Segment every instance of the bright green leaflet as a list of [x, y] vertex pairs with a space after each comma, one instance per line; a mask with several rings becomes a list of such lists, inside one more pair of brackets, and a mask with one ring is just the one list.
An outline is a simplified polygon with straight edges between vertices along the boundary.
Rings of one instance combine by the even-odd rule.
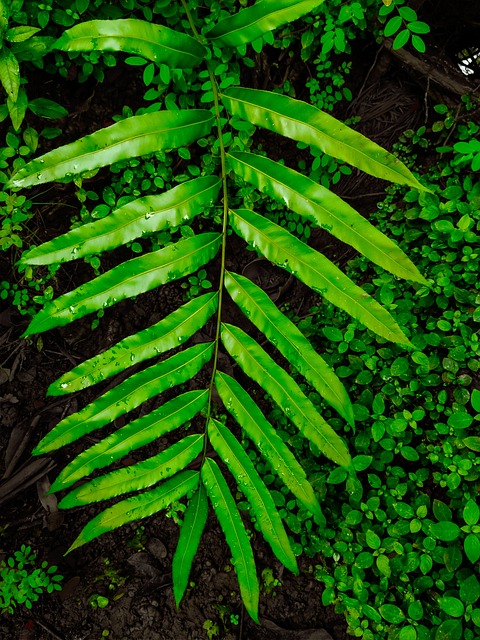
[[230, 222], [233, 229], [255, 248], [259, 250], [264, 257], [293, 274], [299, 279], [325, 298], [348, 313], [376, 333], [391, 341], [410, 346], [409, 341], [388, 312], [363, 290], [352, 282], [342, 271], [321, 254], [302, 242], [278, 225], [247, 209], [230, 211]]
[[168, 359], [131, 376], [124, 382], [113, 388], [79, 411], [65, 418], [52, 430], [44, 437], [34, 450], [34, 454], [46, 453], [64, 446], [93, 431], [102, 427], [135, 408], [150, 398], [154, 397], [167, 389], [191, 379], [211, 358], [214, 347], [214, 343], [202, 343], [189, 348], [176, 354]]
[[57, 396], [86, 388], [112, 376], [130, 367], [174, 348], [185, 342], [197, 331], [202, 328], [216, 311], [218, 307], [218, 292], [211, 292], [193, 299], [181, 306], [162, 320], [148, 328], [126, 338], [100, 354], [82, 363], [62, 376], [49, 387], [48, 395]]
[[106, 217], [84, 225], [24, 253], [21, 262], [29, 264], [52, 264], [81, 258], [90, 254], [100, 253], [120, 246], [139, 237], [183, 224], [203, 212], [218, 195], [221, 185], [220, 179], [212, 176], [193, 179], [159, 195], [146, 196], [127, 203]]
[[206, 55], [206, 49], [195, 38], [164, 26], [159, 25], [136, 19], [121, 19], [117, 20], [94, 20], [87, 23], [78, 24], [67, 31], [55, 42], [54, 47], [65, 51], [121, 51], [141, 56], [158, 64], [165, 63], [174, 68], [190, 68], [200, 63]]
[[[158, 454], [143, 461], [120, 469], [114, 470], [84, 484], [70, 492], [61, 502], [63, 509], [104, 500], [130, 492], [145, 489], [173, 475], [187, 466], [200, 454], [203, 448], [204, 434], [193, 434], [184, 438]], [[73, 482], [64, 483], [64, 487], [70, 486]]]
[[399, 277], [426, 284], [425, 280], [416, 267], [396, 244], [372, 225], [349, 205], [332, 192], [300, 173], [262, 156], [243, 152], [232, 152], [226, 155], [234, 172], [248, 182], [252, 183], [261, 191], [285, 204], [293, 211], [305, 217], [318, 226], [326, 230], [339, 239], [355, 248], [370, 260]]
[[250, 396], [236, 380], [224, 373], [217, 371], [215, 378], [216, 388], [226, 408], [255, 444], [263, 457], [269, 461], [274, 471], [306, 509], [323, 520], [323, 515], [313, 489], [307, 480], [305, 472], [294, 456]]
[[93, 473], [96, 469], [105, 467], [122, 458], [130, 452], [148, 444], [186, 423], [206, 407], [208, 396], [207, 390], [197, 390], [184, 393], [171, 400], [147, 415], [136, 419], [90, 447], [75, 457], [58, 475], [51, 487], [51, 491], [57, 491], [76, 482], [87, 475]]
[[230, 114], [295, 140], [321, 149], [324, 153], [348, 163], [371, 175], [397, 183], [404, 184], [420, 190], [426, 190], [397, 158], [361, 134], [356, 132], [330, 115], [304, 102], [273, 92], [252, 89], [232, 88], [225, 91], [221, 99]]
[[298, 329], [276, 306], [265, 292], [254, 284], [247, 278], [231, 272], [226, 272], [225, 279], [225, 286], [231, 297], [243, 312], [268, 339], [319, 392], [350, 424], [354, 424], [353, 410], [344, 386], [328, 365], [315, 351], [309, 342]]
[[198, 485], [199, 473], [191, 470], [187, 470], [180, 473], [162, 483], [159, 487], [136, 496], [121, 501], [100, 513], [87, 524], [68, 550], [67, 553], [105, 533], [113, 530], [129, 522], [148, 517], [165, 508], [191, 491]]
[[261, 0], [253, 5], [240, 11], [236, 14], [222, 20], [214, 27], [206, 33], [207, 38], [215, 43], [231, 46], [236, 46], [249, 43], [264, 35], [265, 33], [294, 20], [309, 12], [322, 4], [324, 0]]
[[40, 158], [30, 161], [16, 173], [9, 183], [9, 187], [26, 187], [64, 178], [112, 164], [118, 161], [166, 149], [182, 147], [209, 133], [214, 123], [214, 117], [207, 110], [193, 109], [182, 111], [163, 111], [133, 116], [84, 137], [72, 143], [49, 152]]
[[178, 279], [193, 272], [213, 258], [221, 245], [221, 236], [217, 233], [204, 233], [178, 242], [157, 251], [131, 259], [115, 267], [86, 284], [82, 285], [76, 289], [61, 296], [48, 305], [36, 315], [25, 332], [24, 336], [42, 332], [52, 328], [65, 325], [94, 311], [108, 307], [123, 299], [143, 293], [164, 284]]
[[212, 445], [237, 480], [239, 488], [249, 501], [258, 526], [275, 554], [285, 567], [294, 573], [298, 575], [298, 567], [285, 530], [272, 497], [266, 486], [249, 458], [240, 444], [229, 430], [216, 420], [210, 419], [207, 432]]
[[180, 534], [172, 565], [173, 587], [175, 600], [178, 607], [187, 587], [192, 564], [198, 548], [200, 541], [208, 516], [208, 504], [207, 495], [203, 484], [200, 484], [197, 490], [189, 501], [187, 508], [184, 514], [184, 519], [181, 527]]
[[245, 372], [267, 392], [281, 408], [287, 417], [293, 422], [306, 438], [310, 440], [329, 458], [340, 465], [349, 468], [352, 463], [347, 449], [344, 443], [317, 411], [314, 406], [301, 390], [295, 381], [249, 336], [239, 328], [228, 324], [222, 324], [222, 341], [228, 352]]
[[258, 611], [259, 589], [257, 574], [251, 546], [239, 512], [234, 499], [222, 474], [216, 462], [207, 456], [202, 466], [201, 477], [206, 490], [232, 553], [233, 563], [237, 576], [243, 601], [247, 611], [254, 621], [258, 623]]

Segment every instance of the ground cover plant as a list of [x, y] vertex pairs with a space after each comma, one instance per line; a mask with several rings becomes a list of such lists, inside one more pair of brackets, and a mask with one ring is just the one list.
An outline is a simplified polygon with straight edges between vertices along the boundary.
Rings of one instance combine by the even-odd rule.
[[[82, 452], [62, 470], [51, 490], [65, 489], [176, 428], [195, 422], [196, 428], [167, 449], [137, 464], [116, 468], [73, 488], [59, 504], [66, 508], [99, 501], [146, 489], [143, 493], [120, 500], [97, 515], [80, 533], [72, 549], [124, 524], [159, 512], [186, 495], [188, 500], [173, 566], [174, 591], [177, 602], [181, 600], [207, 517], [208, 497], [229, 544], [245, 607], [255, 621], [258, 617], [258, 585], [250, 538], [223, 472], [227, 467], [245, 497], [257, 527], [282, 563], [296, 573], [296, 557], [271, 493], [235, 435], [239, 425], [277, 475], [321, 530], [327, 524], [320, 503], [302, 467], [239, 380], [223, 370], [222, 359], [228, 353], [240, 370], [274, 400], [285, 420], [305, 437], [316, 456], [322, 454], [336, 463], [355, 494], [361, 464], [353, 462], [341, 434], [354, 426], [354, 411], [340, 379], [264, 292], [245, 277], [226, 269], [231, 234], [236, 234], [260, 254], [306, 284], [385, 341], [397, 343], [401, 351], [415, 347], [386, 308], [321, 255], [280, 226], [249, 208], [232, 208], [238, 200], [236, 186], [247, 183], [286, 205], [310, 224], [324, 228], [397, 277], [428, 286], [425, 279], [403, 251], [334, 194], [293, 169], [249, 149], [255, 126], [287, 137], [377, 177], [428, 193], [404, 164], [372, 142], [311, 105], [274, 92], [238, 87], [238, 66], [228, 64], [235, 46], [242, 53], [247, 43], [270, 39], [271, 29], [295, 19], [316, 6], [316, 2], [262, 2], [229, 16], [216, 9], [206, 18], [197, 5], [178, 4], [177, 30], [132, 18], [80, 23], [64, 33], [53, 47], [61, 51], [122, 51], [148, 61], [149, 75], [159, 72], [158, 86], [173, 84], [184, 88], [176, 95], [160, 89], [156, 102], [135, 115], [127, 114], [114, 124], [25, 164], [12, 176], [7, 186], [15, 190], [56, 180], [82, 180], [76, 176], [136, 157], [178, 149], [179, 158], [188, 162], [186, 172], [177, 177], [178, 185], [163, 193], [128, 200], [111, 213], [22, 254], [22, 265], [62, 264], [130, 243], [135, 254], [143, 249], [139, 240], [169, 230], [167, 246], [127, 259], [104, 273], [96, 263], [99, 276], [54, 300], [34, 317], [25, 336], [59, 327], [160, 286], [187, 277], [189, 301], [155, 325], [125, 339], [66, 374], [50, 386], [49, 394], [58, 395], [79, 391], [133, 368], [131, 375], [79, 411], [63, 419], [36, 447], [35, 454], [51, 452], [111, 423], [162, 392], [189, 382], [210, 362], [209, 381], [173, 397], [147, 415], [135, 419]], [[294, 379], [298, 372], [341, 417], [336, 430], [325, 420]], [[251, 322], [290, 364], [288, 369], [277, 364], [258, 342], [247, 321]], [[183, 347], [213, 317], [212, 338]], [[227, 292], [232, 303], [245, 319], [226, 323]], [[139, 371], [136, 366], [180, 346], [173, 355]], [[188, 467], [198, 458], [200, 470]], [[197, 295], [212, 286], [213, 292]]]

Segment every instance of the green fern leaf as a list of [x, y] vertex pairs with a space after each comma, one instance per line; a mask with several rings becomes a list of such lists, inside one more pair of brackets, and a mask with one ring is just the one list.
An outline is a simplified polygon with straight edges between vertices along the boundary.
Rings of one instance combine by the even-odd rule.
[[342, 271], [321, 254], [302, 242], [278, 225], [249, 210], [243, 209], [230, 212], [231, 226], [240, 236], [257, 248], [264, 257], [293, 274], [300, 280], [329, 301], [344, 310], [374, 332], [388, 340], [409, 346], [411, 346], [407, 338], [393, 318], [385, 309], [363, 290], [352, 282]]
[[50, 385], [47, 395], [56, 396], [74, 392], [88, 387], [119, 373], [132, 366], [175, 348], [184, 343], [197, 331], [202, 328], [218, 308], [218, 292], [212, 292], [200, 296], [189, 301], [154, 325], [126, 338], [100, 354], [82, 363]]
[[157, 251], [128, 260], [76, 289], [61, 296], [49, 304], [34, 317], [23, 336], [44, 332], [52, 328], [65, 325], [92, 312], [111, 306], [119, 301], [151, 290], [162, 284], [176, 280], [195, 271], [215, 256], [221, 244], [221, 233], [204, 233], [180, 241]]
[[188, 470], [180, 473], [164, 482], [158, 487], [142, 494], [125, 499], [100, 513], [85, 526], [67, 552], [68, 553], [75, 549], [107, 532], [111, 531], [127, 523], [148, 517], [164, 509], [190, 492], [197, 486], [199, 479], [199, 472]]
[[338, 196], [300, 173], [262, 156], [243, 152], [233, 152], [227, 155], [233, 170], [236, 174], [257, 187], [261, 191], [283, 203], [293, 211], [305, 217], [318, 226], [329, 231], [334, 236], [353, 247], [372, 261], [398, 277], [428, 285], [426, 280], [398, 245], [371, 224]]
[[242, 520], [234, 499], [220, 470], [215, 461], [207, 457], [202, 465], [201, 477], [232, 554], [233, 563], [237, 576], [243, 602], [247, 611], [254, 621], [258, 623], [258, 612], [259, 586], [252, 549]]
[[69, 486], [98, 469], [112, 464], [129, 453], [146, 445], [185, 424], [206, 407], [208, 400], [208, 390], [198, 390], [185, 393], [167, 402], [157, 409], [146, 415], [136, 419], [77, 455], [58, 475], [51, 487], [51, 491], [58, 491], [65, 487]]
[[78, 24], [64, 32], [60, 38], [54, 43], [53, 48], [60, 49], [64, 51], [121, 51], [141, 56], [158, 64], [164, 63], [174, 68], [192, 68], [201, 62], [206, 56], [206, 49], [194, 38], [179, 31], [138, 19], [119, 19], [117, 20], [94, 20], [84, 23]]
[[187, 145], [210, 132], [214, 122], [214, 117], [209, 111], [197, 109], [173, 111], [162, 111], [133, 116], [84, 137], [72, 143], [55, 149], [40, 157], [29, 162], [14, 174], [7, 185], [11, 188], [31, 186], [68, 177], [109, 165], [115, 162], [167, 149], [178, 148]]
[[[138, 491], [150, 487], [184, 469], [200, 454], [203, 448], [204, 440], [204, 434], [193, 434], [184, 438], [158, 454], [143, 461], [120, 469], [114, 470], [88, 482], [73, 490], [60, 501], [59, 508], [70, 508], [108, 499], [134, 491]], [[63, 482], [62, 488], [68, 488], [74, 481]]]
[[217, 371], [215, 377], [216, 388], [226, 408], [254, 443], [263, 457], [269, 462], [273, 470], [295, 496], [303, 506], [317, 517], [317, 521], [326, 522], [312, 487], [308, 481], [304, 470], [250, 396], [236, 380], [224, 373]]
[[226, 271], [225, 280], [225, 287], [234, 301], [248, 318], [327, 401], [353, 426], [354, 422], [353, 409], [349, 398], [343, 385], [329, 366], [315, 351], [309, 342], [298, 329], [276, 306], [265, 292], [254, 284], [248, 278]]
[[191, 347], [174, 355], [168, 359], [131, 376], [125, 381], [108, 391], [79, 411], [66, 417], [53, 428], [41, 441], [34, 450], [35, 455], [43, 454], [61, 447], [72, 442], [96, 429], [100, 428], [132, 410], [147, 400], [161, 393], [167, 389], [192, 379], [211, 358], [214, 348], [214, 343], [203, 343]]
[[276, 93], [261, 90], [238, 88], [232, 88], [225, 91], [221, 99], [229, 113], [254, 124], [317, 148], [335, 158], [342, 160], [375, 177], [410, 186], [416, 189], [427, 191], [400, 160], [375, 143], [328, 114], [307, 103]]
[[260, 0], [252, 6], [241, 10], [237, 13], [222, 20], [206, 33], [206, 37], [215, 44], [221, 44], [231, 46], [238, 46], [242, 44], [247, 44], [280, 26], [297, 19], [321, 5], [324, 0]]
[[189, 501], [185, 512], [178, 542], [172, 564], [172, 574], [174, 595], [177, 607], [182, 599], [188, 584], [192, 563], [197, 552], [201, 537], [207, 520], [208, 512], [208, 508], [207, 495], [204, 487], [201, 483], [198, 488]]
[[347, 468], [351, 468], [351, 459], [345, 444], [330, 426], [325, 421], [289, 374], [272, 359], [258, 344], [254, 339], [237, 327], [227, 324], [222, 324], [221, 337], [224, 345], [228, 352], [246, 374], [256, 382], [267, 392], [307, 439], [314, 443], [323, 454], [338, 464]]
[[220, 179], [210, 176], [193, 179], [159, 195], [152, 195], [137, 199], [122, 206], [106, 217], [84, 225], [24, 253], [20, 263], [33, 264], [49, 264], [65, 262], [118, 247], [144, 235], [157, 232], [186, 223], [202, 212], [217, 198], [221, 184]]
[[297, 563], [282, 522], [272, 497], [250, 459], [232, 433], [223, 425], [214, 419], [210, 419], [208, 425], [208, 436], [213, 447], [228, 467], [242, 492], [248, 500], [252, 509], [252, 515], [256, 518], [256, 523], [272, 550], [283, 565], [298, 576], [298, 570]]

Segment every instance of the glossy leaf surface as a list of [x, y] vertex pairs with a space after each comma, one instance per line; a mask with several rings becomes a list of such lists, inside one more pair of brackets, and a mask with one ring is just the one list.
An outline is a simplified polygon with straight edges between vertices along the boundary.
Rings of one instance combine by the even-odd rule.
[[192, 109], [175, 111], [162, 111], [133, 116], [90, 134], [74, 142], [51, 151], [40, 157], [29, 162], [13, 175], [9, 182], [9, 187], [26, 187], [77, 175], [83, 172], [100, 168], [121, 160], [148, 154], [161, 150], [181, 147], [187, 145], [210, 132], [214, 121], [213, 115], [207, 110]]
[[179, 185], [168, 191], [159, 195], [152, 195], [137, 199], [122, 206], [106, 217], [84, 225], [24, 253], [20, 262], [30, 264], [52, 264], [78, 259], [90, 254], [100, 253], [115, 248], [142, 236], [184, 224], [205, 210], [217, 197], [221, 184], [220, 179], [211, 176], [194, 179]]
[[159, 355], [184, 343], [198, 330], [202, 328], [218, 308], [218, 292], [211, 292], [193, 299], [183, 305], [154, 325], [136, 334], [129, 336], [95, 357], [85, 361], [61, 377], [48, 388], [48, 395], [58, 396], [80, 390], [88, 387], [112, 376], [134, 365]]
[[188, 585], [189, 577], [193, 560], [197, 552], [201, 537], [207, 520], [208, 512], [208, 504], [206, 490], [201, 482], [197, 490], [189, 501], [185, 512], [178, 542], [172, 564], [173, 589], [177, 608]]
[[328, 114], [307, 103], [276, 93], [254, 89], [232, 88], [225, 91], [221, 98], [229, 113], [254, 124], [314, 147], [333, 157], [344, 161], [375, 177], [410, 186], [417, 189], [425, 190], [403, 163], [380, 146]]
[[159, 64], [164, 63], [174, 68], [190, 68], [200, 63], [206, 54], [206, 49], [194, 38], [177, 30], [142, 20], [134, 19], [120, 19], [116, 20], [94, 20], [81, 23], [64, 32], [60, 38], [54, 43], [54, 48], [66, 51], [121, 51], [135, 54]]
[[88, 482], [73, 490], [58, 505], [63, 508], [68, 508], [109, 499], [127, 493], [144, 489], [150, 487], [182, 470], [202, 452], [204, 436], [201, 434], [193, 434], [184, 438], [158, 454], [143, 461], [123, 468], [114, 470]]
[[84, 435], [102, 427], [135, 408], [150, 398], [154, 397], [167, 389], [191, 379], [211, 358], [213, 351], [213, 343], [202, 343], [189, 348], [172, 356], [168, 359], [135, 374], [112, 389], [108, 391], [79, 411], [68, 416], [58, 423], [55, 428], [48, 433], [37, 446], [34, 451], [36, 455], [57, 449], [76, 440]]
[[34, 317], [24, 335], [42, 332], [52, 328], [65, 325], [94, 311], [108, 307], [121, 300], [152, 290], [158, 286], [178, 279], [193, 272], [213, 258], [217, 253], [221, 243], [221, 235], [217, 233], [204, 233], [180, 241], [163, 249], [128, 260], [76, 289], [61, 296], [49, 304]]
[[226, 408], [254, 443], [264, 458], [269, 461], [273, 470], [305, 508], [320, 518], [323, 517], [318, 501], [302, 467], [258, 407], [251, 397], [235, 379], [218, 370], [215, 377], [216, 388]]
[[148, 444], [190, 421], [197, 414], [205, 408], [208, 400], [208, 390], [196, 390], [187, 392], [167, 402], [157, 409], [146, 415], [132, 421], [79, 454], [60, 472], [51, 487], [51, 491], [57, 491], [74, 483], [98, 469], [108, 466], [133, 451]]
[[236, 46], [249, 43], [278, 27], [299, 18], [322, 4], [324, 0], [260, 0], [251, 6], [241, 10], [237, 13], [222, 20], [212, 29], [206, 33], [207, 38], [217, 44], [217, 43], [230, 46]]
[[222, 341], [227, 351], [247, 375], [260, 385], [273, 399], [304, 436], [316, 445], [321, 452], [339, 465], [346, 467], [351, 467], [351, 459], [345, 444], [330, 426], [320, 415], [298, 385], [284, 369], [275, 363], [273, 359], [262, 349], [254, 339], [237, 327], [232, 325], [222, 324]]
[[407, 345], [410, 344], [407, 338], [390, 314], [361, 288], [356, 285], [339, 269], [324, 256], [299, 240], [280, 226], [249, 210], [243, 209], [230, 212], [231, 226], [236, 232], [254, 247], [258, 249], [264, 257], [294, 275], [320, 295], [348, 313], [377, 334], [391, 341]]
[[148, 517], [165, 508], [191, 491], [197, 486], [199, 478], [199, 472], [187, 470], [180, 473], [162, 483], [159, 487], [124, 500], [105, 510], [95, 517], [85, 526], [68, 551], [69, 552], [107, 532], [111, 531], [127, 523]]
[[213, 447], [228, 467], [235, 479], [239, 488], [248, 500], [257, 524], [263, 535], [278, 559], [293, 573], [298, 574], [297, 564], [281, 519], [271, 495], [264, 482], [259, 475], [250, 459], [238, 441], [229, 430], [229, 429], [214, 419], [210, 419], [208, 425], [208, 436]]
[[426, 284], [425, 280], [418, 270], [398, 245], [375, 227], [339, 197], [329, 190], [300, 173], [262, 156], [243, 152], [231, 152], [228, 156], [230, 164], [235, 173], [271, 197], [283, 203], [292, 210], [356, 249], [372, 261], [398, 277]]
[[247, 278], [227, 271], [225, 278], [225, 287], [234, 301], [246, 316], [329, 403], [352, 425], [354, 421], [352, 405], [343, 385], [333, 371], [327, 364], [315, 351], [309, 342], [295, 325], [281, 312], [267, 294]]
[[212, 459], [207, 457], [202, 465], [201, 478], [213, 507], [230, 549], [241, 592], [243, 602], [247, 611], [254, 621], [258, 622], [258, 611], [259, 589], [258, 581], [252, 549], [242, 520], [234, 499], [222, 474], [216, 462]]

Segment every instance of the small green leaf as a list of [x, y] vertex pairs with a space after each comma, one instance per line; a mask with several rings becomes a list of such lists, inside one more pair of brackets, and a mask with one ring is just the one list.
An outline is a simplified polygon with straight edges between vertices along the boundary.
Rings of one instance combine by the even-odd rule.
[[20, 71], [18, 62], [14, 54], [4, 44], [0, 50], [0, 81], [13, 104], [17, 101], [18, 94], [20, 86]]
[[43, 118], [52, 119], [58, 119], [66, 117], [68, 115], [68, 111], [63, 106], [52, 100], [44, 98], [35, 98], [37, 99], [30, 100], [27, 107], [36, 115]]
[[464, 604], [458, 599], [454, 597], [448, 596], [444, 596], [438, 599], [438, 603], [440, 607], [444, 612], [453, 617], [459, 617], [463, 616], [464, 610]]
[[380, 548], [381, 544], [381, 540], [379, 536], [377, 534], [370, 530], [368, 530], [366, 534], [366, 540], [367, 544], [370, 548], [375, 550]]
[[435, 523], [430, 526], [430, 531], [431, 535], [437, 539], [442, 541], [449, 542], [457, 539], [460, 533], [460, 529], [458, 525], [452, 522], [448, 521], [440, 521], [442, 522]]
[[402, 610], [398, 606], [391, 604], [384, 604], [379, 607], [379, 611], [383, 619], [390, 623], [395, 624], [399, 624], [405, 620], [405, 616]]
[[466, 606], [476, 603], [480, 596], [480, 583], [475, 575], [470, 575], [469, 577], [461, 581], [460, 586], [460, 598]]
[[436, 631], [435, 640], [462, 640], [463, 636], [463, 628], [461, 620], [446, 620], [440, 624]]
[[410, 32], [408, 29], [404, 29], [399, 32], [395, 38], [392, 46], [393, 50], [396, 50], [401, 48], [406, 45], [410, 37]]
[[466, 504], [463, 510], [463, 518], [467, 525], [475, 525], [478, 523], [480, 516], [480, 510], [478, 506], [474, 500], [470, 499]]
[[464, 543], [464, 547], [465, 553], [469, 561], [474, 565], [480, 558], [480, 540], [476, 534], [468, 534], [465, 539]]

